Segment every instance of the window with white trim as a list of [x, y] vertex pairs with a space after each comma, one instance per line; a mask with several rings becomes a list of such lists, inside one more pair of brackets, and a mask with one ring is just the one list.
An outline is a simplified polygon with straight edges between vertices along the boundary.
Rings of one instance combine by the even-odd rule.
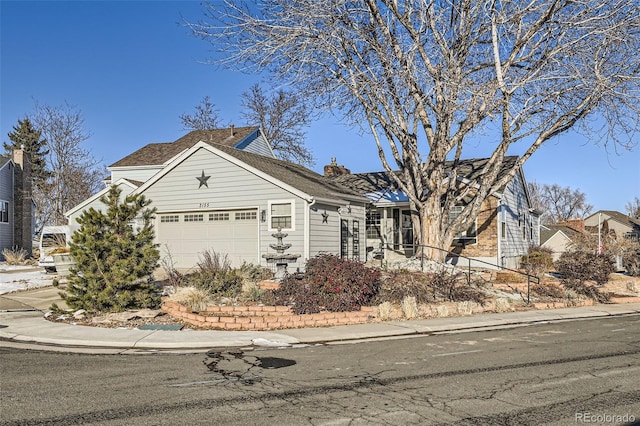
[[501, 206], [501, 213], [500, 232], [501, 238], [502, 240], [506, 240], [507, 236], [506, 217], [506, 208], [505, 206]]
[[204, 215], [202, 214], [185, 214], [184, 217], [184, 222], [203, 222], [204, 220]]
[[228, 212], [223, 212], [225, 213], [210, 213], [209, 216], [209, 221], [228, 221], [230, 220], [230, 216]]
[[0, 200], [0, 223], [9, 223], [9, 202]]
[[[454, 242], [462, 242], [466, 244], [473, 244], [477, 243], [477, 220], [474, 220], [470, 227], [465, 231], [463, 231], [457, 234], [454, 239]], [[449, 212], [447, 220], [447, 223], [450, 224], [459, 217], [463, 210], [465, 206], [453, 206]]]
[[366, 239], [381, 239], [381, 215], [380, 211], [369, 211], [366, 215]]
[[257, 211], [253, 210], [254, 211], [246, 211], [236, 212], [235, 215], [235, 220], [256, 220], [257, 218]]
[[294, 202], [292, 201], [274, 201], [269, 203], [269, 224], [271, 230], [283, 229], [284, 230], [293, 230], [294, 218], [293, 210]]
[[160, 218], [160, 222], [163, 223], [172, 223], [179, 222], [179, 215], [161, 215]]

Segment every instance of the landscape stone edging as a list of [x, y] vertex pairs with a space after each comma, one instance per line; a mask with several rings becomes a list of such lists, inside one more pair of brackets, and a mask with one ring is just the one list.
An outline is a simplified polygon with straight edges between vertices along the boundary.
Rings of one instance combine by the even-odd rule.
[[[378, 311], [378, 307], [363, 306], [359, 311], [341, 312], [325, 312], [297, 315], [293, 313], [290, 307], [282, 306], [261, 306], [257, 305], [225, 306], [212, 305], [200, 312], [194, 312], [188, 307], [176, 302], [165, 301], [161, 309], [168, 314], [196, 327], [217, 330], [248, 330], [259, 331], [311, 327], [322, 327], [342, 325], [352, 325], [383, 321]], [[441, 315], [437, 308], [442, 308], [445, 316], [465, 316], [490, 312], [501, 312], [494, 303], [488, 303], [483, 307], [476, 303], [472, 304], [470, 313], [461, 313], [459, 302], [444, 302], [437, 304], [431, 305], [429, 317], [437, 317]], [[596, 305], [592, 298], [576, 301], [560, 301], [538, 302], [532, 303], [529, 307], [536, 310], [543, 310]], [[611, 303], [619, 304], [640, 302], [640, 297], [612, 298]], [[506, 309], [510, 311], [516, 310], [514, 305], [510, 305]]]
[[176, 302], [165, 301], [161, 309], [168, 314], [189, 324], [202, 328], [220, 330], [248, 330], [259, 331], [290, 328], [317, 327], [363, 324], [375, 320], [377, 316], [377, 307], [363, 307], [358, 311], [342, 312], [323, 312], [312, 314], [295, 315], [289, 306], [208, 306], [204, 311], [194, 312], [188, 307]]

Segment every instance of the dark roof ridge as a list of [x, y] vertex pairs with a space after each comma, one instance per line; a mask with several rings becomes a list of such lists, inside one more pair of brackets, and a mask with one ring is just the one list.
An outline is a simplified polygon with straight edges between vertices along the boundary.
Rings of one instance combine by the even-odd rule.
[[233, 146], [242, 141], [253, 132], [259, 130], [259, 126], [253, 126], [237, 127], [233, 127], [205, 130], [196, 130], [192, 131], [172, 142], [168, 142], [150, 143], [110, 165], [110, 167], [160, 166], [172, 158], [201, 141], [211, 144], [214, 143], [220, 143], [224, 145]]
[[293, 187], [301, 190], [311, 195], [319, 195], [325, 197], [329, 197], [341, 194], [352, 196], [363, 197], [362, 194], [331, 179], [301, 165], [287, 161], [233, 148], [225, 145], [215, 144], [212, 143], [211, 146], [233, 156], [235, 158]]

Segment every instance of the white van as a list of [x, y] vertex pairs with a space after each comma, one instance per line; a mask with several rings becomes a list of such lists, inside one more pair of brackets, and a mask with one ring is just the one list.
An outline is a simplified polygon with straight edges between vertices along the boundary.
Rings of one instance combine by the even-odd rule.
[[66, 248], [68, 249], [71, 238], [71, 232], [69, 226], [64, 225], [60, 226], [44, 226], [40, 236], [39, 245], [39, 250], [40, 252], [38, 266], [44, 267], [47, 272], [54, 272], [56, 270], [52, 252]]

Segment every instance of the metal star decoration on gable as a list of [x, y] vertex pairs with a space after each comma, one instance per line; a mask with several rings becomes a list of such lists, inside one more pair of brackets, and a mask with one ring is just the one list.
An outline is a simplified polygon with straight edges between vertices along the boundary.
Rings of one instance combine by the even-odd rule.
[[199, 187], [197, 188], [201, 188], [203, 185], [208, 188], [208, 182], [207, 184], [208, 179], [212, 176], [205, 176], [204, 171], [203, 169], [201, 177], [196, 177], [196, 178], [199, 182]]
[[328, 219], [329, 215], [326, 211], [320, 215], [322, 215], [322, 223], [328, 223]]

